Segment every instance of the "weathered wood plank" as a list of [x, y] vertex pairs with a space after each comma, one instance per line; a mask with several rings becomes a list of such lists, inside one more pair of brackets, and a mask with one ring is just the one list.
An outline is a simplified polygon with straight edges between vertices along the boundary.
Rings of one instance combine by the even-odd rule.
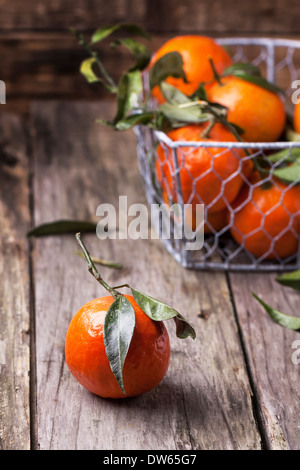
[[[69, 31], [19, 32], [0, 32], [0, 53], [2, 66], [0, 79], [6, 82], [7, 100], [6, 109], [16, 110], [25, 113], [28, 109], [30, 100], [49, 99], [69, 99], [76, 100], [83, 99], [97, 100], [109, 98], [109, 93], [99, 84], [88, 84], [79, 72], [80, 62], [86, 58], [86, 54]], [[113, 77], [117, 81], [123, 71], [128, 70], [133, 61], [129, 52], [124, 48], [117, 48], [113, 51], [106, 45], [99, 48], [103, 62]], [[168, 39], [172, 37], [174, 33], [153, 33], [151, 42], [144, 41], [153, 52], [158, 48]], [[210, 31], [206, 33], [213, 37], [240, 36], [242, 33], [227, 31], [222, 32]], [[286, 86], [291, 80], [286, 67], [280, 74], [280, 85]], [[294, 55], [296, 70], [300, 68], [300, 53]], [[299, 35], [287, 32], [284, 36], [294, 39], [299, 39]], [[243, 36], [261, 36], [261, 33], [243, 33]], [[204, 33], [200, 28], [196, 33]], [[272, 32], [267, 36], [275, 36]], [[279, 53], [278, 61], [282, 58]], [[277, 33], [277, 37], [283, 37]], [[174, 35], [181, 33], [177, 31]]]
[[292, 360], [292, 354], [296, 351], [292, 347], [294, 341], [299, 340], [299, 333], [283, 328], [272, 321], [252, 296], [250, 292], [254, 292], [270, 305], [288, 314], [297, 316], [299, 314], [300, 298], [299, 293], [289, 288], [280, 286], [275, 280], [275, 274], [229, 274], [233, 291], [237, 313], [246, 349], [246, 352], [253, 381], [255, 393], [258, 399], [262, 424], [265, 430], [266, 438], [269, 448], [274, 449], [300, 449], [300, 425], [299, 421], [300, 407], [299, 381], [300, 377], [300, 365], [294, 364]]
[[[172, 351], [171, 365], [166, 378], [155, 390], [138, 398], [123, 400], [103, 400], [84, 390], [69, 373], [64, 360], [64, 339], [69, 322], [78, 309], [88, 300], [106, 294], [88, 273], [84, 260], [73, 255], [77, 247], [73, 236], [48, 237], [35, 240], [34, 261], [35, 269], [38, 442], [40, 449], [261, 449], [261, 440], [256, 425], [251, 402], [251, 393], [225, 276], [221, 273], [202, 273], [184, 270], [167, 254], [159, 240], [109, 240], [99, 241], [95, 235], [84, 237], [93, 254], [124, 263], [124, 269], [120, 271], [103, 268], [103, 276], [115, 285], [127, 282], [171, 304], [185, 315], [194, 325], [197, 331], [196, 341], [175, 339], [173, 323], [167, 324], [171, 335]], [[99, 105], [56, 103], [45, 102], [33, 106], [31, 115], [34, 133], [35, 179], [34, 189], [35, 223], [39, 224], [61, 218], [95, 219], [97, 205], [106, 201], [118, 207], [118, 195], [128, 195], [128, 204], [146, 202], [138, 170], [134, 135], [130, 133], [117, 133], [94, 124], [94, 117], [106, 115], [112, 110], [104, 104]], [[208, 320], [203, 320], [203, 313], [209, 316]]]
[[84, 0], [78, 0], [75, 5], [71, 0], [53, 2], [47, 0], [41, 5], [38, 1], [34, 0], [27, 3], [27, 8], [21, 0], [17, 0], [13, 3], [5, 0], [1, 4], [1, 10], [0, 29], [5, 31], [14, 30], [57, 30], [66, 30], [71, 27], [78, 27], [84, 29], [96, 28], [102, 23], [104, 18], [106, 23], [129, 22], [142, 22], [146, 17], [146, 12], [147, 4], [138, 0], [113, 0], [109, 3], [104, 0], [90, 0], [88, 3]]
[[[279, 1], [275, 4], [270, 0], [260, 0], [254, 4], [250, 0], [238, 3], [234, 0], [227, 0], [225, 9], [223, 0], [215, 0], [212, 2], [198, 2], [195, 0], [190, 0], [183, 2], [179, 0], [169, 0], [162, 2], [158, 0], [150, 0], [148, 6], [148, 27], [155, 31], [164, 32], [180, 31], [185, 33], [195, 31], [215, 31], [222, 32], [229, 31], [238, 32], [263, 33], [275, 31], [278, 33], [289, 32], [299, 32], [299, 27], [297, 15], [297, 0], [290, 0], [289, 2]], [[292, 12], [295, 14], [294, 19]]]
[[34, 0], [25, 3], [20, 0], [11, 1], [2, 0], [1, 7], [0, 29], [5, 31], [12, 30], [65, 30], [72, 26], [87, 29], [93, 29], [104, 23], [127, 22], [138, 22], [157, 32], [227, 31], [258, 32], [299, 32], [299, 25], [298, 4], [297, 0], [280, 0], [276, 2], [269, 0], [259, 0], [254, 4], [249, 0], [238, 3], [234, 0], [226, 0], [226, 11], [223, 0], [216, 0], [209, 2], [200, 2], [196, 0], [163, 0], [149, 0], [145, 1], [133, 0], [113, 0], [109, 3], [103, 0], [91, 0], [87, 3], [83, 0], [78, 0], [75, 4], [69, 0], [58, 0], [54, 3], [49, 0], [41, 4]]
[[0, 235], [0, 271], [1, 275], [0, 292], [0, 370], [1, 374], [0, 387], [0, 449], [5, 450], [28, 450], [30, 446], [30, 417], [29, 404], [30, 400], [29, 385], [30, 348], [29, 335], [30, 331], [28, 246], [26, 238], [26, 233], [29, 227], [29, 209], [28, 164], [26, 150], [24, 128], [20, 119], [12, 115], [4, 113], [0, 117], [0, 221], [1, 226]]

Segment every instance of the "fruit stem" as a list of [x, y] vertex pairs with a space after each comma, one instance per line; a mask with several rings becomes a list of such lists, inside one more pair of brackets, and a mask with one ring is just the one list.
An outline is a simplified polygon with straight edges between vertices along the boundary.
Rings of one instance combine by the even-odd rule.
[[[92, 260], [94, 264], [98, 264], [112, 268], [118, 269], [122, 269], [122, 264], [116, 263], [115, 262], [102, 259], [91, 256], [91, 260]], [[82, 251], [76, 251], [75, 254], [80, 256], [84, 257], [84, 255]]]
[[215, 116], [210, 116], [212, 117], [208, 120], [209, 124], [208, 125], [201, 135], [202, 138], [205, 139], [210, 137], [210, 132], [216, 123], [216, 119]]
[[221, 81], [221, 78], [216, 69], [212, 58], [210, 57], [209, 56], [209, 61], [212, 69], [215, 80], [217, 81], [220, 86], [224, 86], [223, 85]]
[[130, 285], [128, 284], [121, 284], [123, 285], [114, 286], [113, 289], [116, 289], [125, 287], [130, 288]]
[[89, 253], [82, 240], [81, 239], [81, 233], [76, 233], [75, 237], [79, 245], [88, 264], [88, 269], [89, 271], [94, 277], [115, 299], [119, 296], [122, 295], [113, 288], [112, 288], [105, 282], [95, 266]]

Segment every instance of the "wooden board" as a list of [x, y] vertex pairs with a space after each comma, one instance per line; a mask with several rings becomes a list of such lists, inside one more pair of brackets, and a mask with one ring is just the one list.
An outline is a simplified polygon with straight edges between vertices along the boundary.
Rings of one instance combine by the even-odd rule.
[[78, 0], [75, 4], [69, 0], [58, 0], [54, 3], [49, 0], [44, 2], [42, 7], [39, 2], [31, 0], [25, 4], [22, 0], [8, 1], [10, 0], [2, 0], [1, 7], [0, 29], [5, 30], [65, 30], [72, 26], [87, 29], [93, 29], [104, 23], [127, 22], [138, 22], [156, 32], [192, 31], [247, 31], [287, 33], [292, 32], [299, 32], [299, 25], [297, 13], [298, 4], [297, 0], [280, 0], [275, 3], [270, 0], [261, 0], [255, 4], [249, 0], [239, 3], [232, 0], [227, 0], [225, 9], [223, 0], [215, 0], [211, 2], [200, 2], [196, 0], [163, 0], [149, 0], [145, 1], [133, 0], [112, 0], [109, 4], [104, 0], [90, 0], [87, 7], [85, 0]]
[[28, 450], [30, 446], [30, 375], [30, 318], [29, 259], [28, 247], [26, 236], [30, 222], [29, 205], [28, 166], [24, 126], [18, 117], [3, 113], [0, 117], [0, 248], [1, 255], [0, 264], [1, 281], [0, 286], [0, 371], [1, 375], [0, 386], [0, 449], [9, 450]]
[[[23, 114], [28, 114], [30, 99], [95, 99], [107, 97], [100, 86], [87, 86], [78, 72], [79, 65], [85, 55], [69, 31], [70, 26], [88, 34], [103, 25], [122, 22], [134, 22], [146, 28], [152, 36], [151, 50], [155, 51], [161, 44], [174, 35], [187, 34], [202, 34], [214, 37], [233, 36], [249, 36], [286, 37], [299, 39], [300, 32], [297, 12], [298, 0], [280, 0], [276, 2], [265, 0], [254, 3], [249, 0], [238, 3], [234, 0], [227, 0], [224, 9], [224, 1], [202, 2], [194, 0], [149, 0], [145, 1], [131, 0], [115, 0], [111, 2], [91, 0], [87, 3], [82, 0], [75, 2], [58, 0], [54, 3], [49, 0], [41, 4], [35, 1], [24, 2], [20, 0], [2, 0], [1, 5], [0, 32], [1, 80], [5, 80], [7, 87], [7, 107]], [[104, 60], [114, 77], [131, 63], [125, 47], [104, 53]]]
[[300, 340], [299, 333], [283, 328], [272, 321], [262, 308], [252, 296], [251, 292], [255, 293], [270, 305], [279, 310], [293, 316], [299, 315], [300, 297], [299, 293], [289, 288], [280, 286], [275, 280], [276, 274], [231, 274], [230, 278], [233, 291], [237, 314], [246, 350], [247, 359], [259, 408], [260, 417], [266, 438], [267, 444], [270, 449], [300, 449], [300, 427], [299, 423], [300, 405], [299, 383], [300, 375], [300, 366], [292, 362], [292, 354], [296, 351], [292, 347], [295, 340]]
[[[34, 447], [43, 449], [261, 449], [262, 444], [252, 403], [252, 394], [226, 278], [223, 273], [204, 273], [184, 270], [166, 252], [159, 240], [99, 240], [94, 234], [83, 237], [92, 254], [123, 263], [124, 270], [103, 269], [103, 277], [114, 285], [127, 282], [172, 305], [192, 322], [197, 332], [197, 340], [180, 340], [175, 337], [173, 323], [167, 324], [171, 336], [172, 352], [171, 364], [167, 376], [155, 390], [135, 399], [117, 400], [104, 400], [86, 391], [74, 379], [66, 366], [64, 356], [64, 339], [70, 319], [86, 301], [106, 294], [89, 274], [84, 260], [74, 254], [77, 247], [74, 237], [70, 235], [36, 238], [34, 250], [37, 387], [37, 435]], [[72, 104], [44, 102], [33, 106], [31, 124], [34, 137], [34, 219], [36, 225], [63, 218], [70, 218], [100, 220], [95, 216], [97, 206], [104, 201], [118, 206], [118, 195], [128, 195], [128, 205], [145, 201], [141, 178], [138, 171], [134, 135], [130, 133], [115, 133], [94, 123], [95, 116], [106, 115], [112, 110], [105, 105]]]

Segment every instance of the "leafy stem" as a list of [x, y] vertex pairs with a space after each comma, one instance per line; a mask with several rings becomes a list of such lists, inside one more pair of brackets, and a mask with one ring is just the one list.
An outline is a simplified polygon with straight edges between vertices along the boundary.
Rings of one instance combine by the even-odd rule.
[[96, 267], [85, 245], [81, 239], [81, 234], [78, 232], [75, 236], [78, 243], [88, 264], [88, 269], [89, 271], [100, 284], [112, 295], [114, 299], [118, 299], [116, 298], [121, 295], [120, 293], [113, 288], [108, 285], [103, 279]]
[[174, 319], [177, 329], [177, 336], [181, 338], [186, 338], [189, 336], [195, 339], [196, 335], [193, 328], [178, 311], [166, 304], [145, 294], [126, 283], [115, 287], [110, 287], [103, 279], [94, 264], [91, 256], [80, 237], [80, 233], [77, 233], [75, 236], [78, 243], [88, 264], [88, 270], [103, 287], [113, 296], [116, 301], [122, 294], [115, 289], [126, 287], [130, 289], [134, 299], [139, 306], [148, 317], [155, 321], [164, 321], [170, 319]]
[[105, 68], [98, 55], [96, 51], [94, 51], [90, 45], [86, 41], [83, 35], [73, 28], [69, 29], [73, 35], [77, 38], [78, 42], [88, 53], [94, 60], [98, 67], [105, 81], [101, 80], [106, 87], [113, 93], [117, 93], [118, 89], [117, 85], [112, 78], [108, 73]]

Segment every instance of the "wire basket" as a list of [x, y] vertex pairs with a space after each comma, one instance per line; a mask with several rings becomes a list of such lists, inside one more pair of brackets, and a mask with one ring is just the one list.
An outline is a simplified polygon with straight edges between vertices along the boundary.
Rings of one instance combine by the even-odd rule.
[[[162, 237], [161, 219], [156, 218], [156, 230], [169, 253], [185, 268], [200, 269], [215, 269], [233, 271], [284, 271], [300, 269], [300, 245], [299, 240], [300, 212], [291, 213], [285, 205], [285, 196], [299, 181], [288, 184], [284, 188], [280, 187], [281, 197], [279, 202], [286, 212], [289, 222], [277, 230], [276, 236], [271, 236], [267, 227], [269, 212], [261, 213], [260, 227], [240, 237], [238, 243], [232, 235], [232, 229], [238, 232], [234, 224], [235, 214], [252, 199], [253, 190], [273, 179], [273, 172], [279, 168], [285, 159], [299, 162], [292, 154], [293, 149], [300, 146], [300, 142], [264, 142], [260, 143], [228, 142], [209, 142], [173, 141], [163, 132], [153, 130], [146, 126], [137, 126], [135, 130], [137, 141], [137, 151], [140, 168], [145, 184], [145, 189], [148, 202], [154, 208], [167, 202], [172, 205], [175, 201], [182, 206], [189, 203], [204, 204], [204, 219], [202, 223], [206, 228], [203, 246], [200, 250], [188, 250], [186, 237], [176, 237], [174, 225], [171, 229], [171, 237]], [[287, 102], [292, 110], [291, 95], [293, 91], [292, 83], [300, 77], [300, 69], [297, 69], [297, 62], [300, 66], [300, 41], [258, 38], [227, 38], [218, 40], [220, 44], [230, 48], [234, 62], [250, 62], [259, 67], [268, 80], [280, 86], [286, 92]], [[211, 167], [200, 175], [188, 174], [191, 180], [189, 195], [182, 187], [182, 170], [189, 174], [184, 163], [190, 153], [197, 151], [197, 147], [203, 149], [211, 156]], [[270, 171], [264, 181], [252, 182], [243, 173], [243, 168], [250, 159], [259, 158], [263, 161], [268, 159], [268, 156], [288, 148], [288, 154], [271, 165]], [[204, 201], [201, 191], [201, 184], [210, 174], [219, 179], [219, 194], [210, 202]], [[216, 160], [229, 153], [236, 158], [236, 169], [227, 177], [222, 180], [216, 169]], [[255, 236], [255, 230], [263, 232], [270, 241], [264, 253], [254, 254], [248, 248], [248, 241]], [[225, 201], [227, 215], [226, 220], [221, 229], [215, 227], [210, 221], [211, 210], [220, 200]], [[228, 188], [233, 188], [237, 178], [242, 179], [240, 187], [248, 194], [238, 207], [228, 197]], [[293, 252], [281, 257], [277, 253], [276, 247], [279, 240], [285, 243], [296, 242], [296, 248]], [[163, 163], [159, 158], [158, 148], [162, 149], [165, 159]], [[158, 167], [162, 177], [157, 179]]]

